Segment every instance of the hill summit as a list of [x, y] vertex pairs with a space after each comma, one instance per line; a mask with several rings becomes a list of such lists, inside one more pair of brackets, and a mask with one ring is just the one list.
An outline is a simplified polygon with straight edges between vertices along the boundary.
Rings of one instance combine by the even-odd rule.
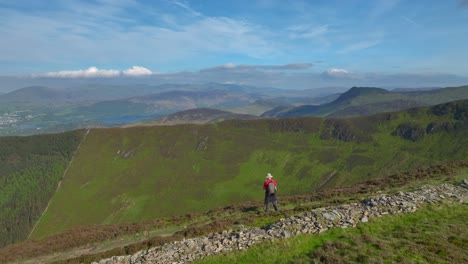
[[364, 96], [379, 95], [391, 93], [391, 92], [382, 88], [370, 87], [353, 87], [347, 91], [339, 96], [334, 102], [335, 104], [344, 102], [348, 102], [354, 98], [358, 97], [359, 96]]

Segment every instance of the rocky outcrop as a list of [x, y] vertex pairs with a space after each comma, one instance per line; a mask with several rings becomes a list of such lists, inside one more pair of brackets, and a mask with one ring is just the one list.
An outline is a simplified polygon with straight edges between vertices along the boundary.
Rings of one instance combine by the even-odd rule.
[[331, 228], [351, 228], [360, 223], [365, 223], [374, 218], [389, 214], [408, 213], [418, 210], [422, 205], [430, 203], [465, 203], [468, 191], [468, 181], [466, 180], [457, 185], [445, 184], [438, 186], [426, 186], [412, 192], [400, 192], [394, 195], [382, 195], [378, 197], [370, 198], [358, 203], [315, 209], [302, 214], [281, 219], [277, 222], [264, 228], [243, 227], [238, 230], [229, 230], [211, 234], [207, 236], [173, 242], [128, 256], [115, 256], [95, 263], [101, 264], [140, 263], [187, 263], [203, 257], [230, 251], [246, 249], [255, 244], [278, 239], [286, 238], [300, 234], [316, 234], [324, 232]]
[[404, 139], [414, 141], [418, 141], [422, 139], [425, 135], [425, 129], [419, 125], [414, 123], [408, 122], [401, 124], [392, 133], [393, 136], [399, 136]]
[[350, 142], [368, 142], [372, 140], [371, 134], [375, 131], [370, 124], [362, 120], [355, 119], [354, 123], [349, 122], [349, 120], [341, 119], [326, 119], [324, 122], [323, 129], [320, 135], [320, 139], [326, 140], [333, 139], [337, 139], [341, 141]]

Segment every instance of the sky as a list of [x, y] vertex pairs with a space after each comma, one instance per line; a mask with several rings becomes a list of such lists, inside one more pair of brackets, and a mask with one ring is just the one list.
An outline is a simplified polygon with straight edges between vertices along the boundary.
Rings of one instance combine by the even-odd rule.
[[36, 83], [46, 84], [69, 79], [92, 79], [94, 83], [100, 80], [123, 79], [152, 84], [164, 83], [217, 82], [299, 89], [333, 86], [428, 87], [468, 84], [468, 0], [296, 0], [292, 1], [276, 0], [192, 0], [56, 0], [40, 1], [18, 0], [0, 0], [0, 92]]

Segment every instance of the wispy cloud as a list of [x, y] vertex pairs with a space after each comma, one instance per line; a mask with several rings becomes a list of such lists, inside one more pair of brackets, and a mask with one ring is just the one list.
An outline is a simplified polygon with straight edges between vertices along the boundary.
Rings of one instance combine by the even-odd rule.
[[403, 15], [403, 19], [410, 24], [417, 27], [421, 27], [421, 25], [414, 20], [408, 17], [404, 16]]
[[296, 25], [286, 28], [289, 32], [289, 37], [293, 39], [311, 39], [315, 38], [324, 34], [328, 31], [328, 25], [320, 25], [316, 26], [310, 25]]
[[[158, 6], [143, 6], [137, 1], [123, 1], [116, 5], [100, 1], [95, 3], [87, 2], [70, 1], [63, 3], [61, 8], [41, 11], [34, 14], [21, 10], [0, 9], [0, 33], [2, 37], [0, 44], [0, 61], [39, 61], [45, 64], [66, 65], [71, 61], [81, 64], [90, 62], [97, 65], [122, 64], [134, 61], [140, 64], [154, 65], [201, 59], [218, 54], [234, 54], [257, 59], [273, 56], [281, 51], [270, 37], [268, 29], [256, 24], [236, 18], [203, 16], [192, 9], [188, 3], [181, 1], [169, 1], [173, 5], [179, 7], [179, 12], [164, 16], [158, 16], [161, 11], [157, 10]], [[139, 10], [139, 16], [135, 16], [127, 10]], [[178, 25], [175, 27], [167, 27], [168, 22]], [[144, 23], [143, 19], [152, 20], [152, 23]]]
[[366, 40], [368, 41], [363, 41], [357, 42], [347, 46], [338, 52], [341, 53], [345, 53], [357, 51], [370, 48], [377, 45], [382, 41], [379, 40]]
[[369, 15], [372, 20], [377, 19], [387, 13], [394, 9], [398, 4], [401, 0], [376, 0], [371, 2], [374, 4], [374, 5], [372, 9], [370, 10]]
[[171, 3], [183, 9], [193, 15], [198, 16], [202, 16], [202, 14], [191, 8], [189, 4], [187, 2], [178, 0], [170, 0]]
[[199, 70], [202, 72], [207, 72], [230, 71], [249, 71], [260, 70], [265, 71], [263, 70], [270, 71], [284, 71], [299, 70], [303, 70], [308, 69], [313, 67], [313, 64], [309, 63], [291, 63], [283, 65], [252, 65], [242, 64], [238, 65], [231, 63], [226, 64], [217, 66], [203, 69]]
[[[289, 61], [312, 62], [319, 75], [333, 64], [360, 72], [374, 70], [396, 72], [391, 67], [395, 65], [405, 65], [400, 71], [415, 69], [419, 73], [423, 67], [432, 67], [434, 71], [466, 74], [466, 68], [459, 54], [466, 54], [466, 36], [465, 32], [467, 0], [444, 1], [432, 0], [408, 4], [402, 0], [345, 1], [311, 1], [253, 0], [247, 5], [245, 1], [209, 1], [167, 0], [150, 1], [142, 0], [73, 0], [29, 1], [25, 0], [7, 1], [0, 0], [0, 74], [28, 74], [55, 70], [84, 69], [91, 65], [101, 69], [123, 69], [133, 65], [140, 65], [163, 72], [192, 71], [228, 62], [233, 62], [231, 71], [254, 71], [279, 73], [282, 67], [287, 71], [294, 71], [292, 66], [279, 65]], [[144, 70], [134, 68], [126, 74], [148, 74]], [[327, 63], [316, 63], [315, 60], [323, 60]], [[366, 56], [370, 51], [374, 56]]]

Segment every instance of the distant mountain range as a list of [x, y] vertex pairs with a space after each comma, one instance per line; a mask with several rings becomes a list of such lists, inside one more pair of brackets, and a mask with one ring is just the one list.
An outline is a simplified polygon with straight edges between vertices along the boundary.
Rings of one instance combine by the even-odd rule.
[[168, 84], [155, 86], [143, 85], [90, 85], [59, 89], [37, 86], [26, 87], [0, 96], [0, 135], [24, 135], [40, 133], [58, 132], [85, 127], [103, 127], [124, 125], [192, 109], [203, 108], [216, 109], [231, 112], [231, 114], [221, 114], [219, 118], [196, 118], [200, 115], [188, 115], [175, 121], [174, 117], [154, 120], [158, 124], [185, 123], [209, 123], [227, 119], [250, 119], [254, 116], [269, 117], [328, 116], [357, 116], [405, 109], [414, 107], [425, 106], [461, 99], [468, 98], [468, 86], [439, 89], [422, 88], [417, 91], [409, 91], [405, 89], [398, 89], [391, 91], [379, 88], [365, 87], [354, 87], [348, 90], [338, 87], [329, 87], [320, 89], [290, 90], [229, 84], [209, 83], [205, 84]]
[[50, 102], [59, 103], [63, 102], [98, 101], [108, 101], [135, 97], [174, 91], [204, 91], [221, 90], [234, 93], [250, 94], [277, 95], [287, 94], [287, 90], [280, 89], [226, 84], [209, 83], [207, 84], [167, 84], [155, 86], [133, 84], [135, 85], [89, 85], [64, 88], [60, 89], [41, 86], [32, 86], [23, 88], [4, 94], [0, 95], [0, 102], [13, 103], [23, 103], [38, 104]]
[[[342, 94], [333, 94], [325, 97], [315, 98], [280, 97], [271, 99], [260, 99], [249, 105], [243, 107], [235, 108], [229, 112], [212, 109], [204, 109], [198, 112], [196, 108], [157, 118], [147, 122], [147, 124], [167, 125], [187, 123], [211, 123], [223, 120], [223, 118], [214, 118], [218, 115], [225, 117], [230, 116], [225, 119], [252, 119], [255, 115], [235, 115], [234, 112], [239, 113], [246, 113], [258, 111], [262, 109], [272, 109], [258, 115], [263, 118], [272, 118], [315, 116], [344, 117], [369, 115], [384, 112], [403, 110], [410, 108], [426, 106], [452, 101], [459, 98], [462, 99], [468, 98], [468, 86], [449, 88], [439, 89], [430, 89], [400, 92], [390, 91], [381, 88], [367, 87], [354, 87]], [[300, 104], [305, 101], [314, 102], [314, 104]], [[320, 102], [326, 102], [321, 105]]]
[[37, 105], [52, 103], [59, 104], [83, 102], [89, 101], [94, 102], [102, 100], [112, 100], [126, 98], [132, 96], [142, 95], [154, 92], [155, 87], [143, 85], [121, 86], [97, 86], [90, 85], [82, 87], [63, 89], [55, 89], [39, 86], [33, 86], [20, 89], [1, 95], [0, 96], [0, 102], [7, 103]]
[[[291, 106], [306, 104], [318, 104], [334, 100], [325, 97], [343, 88], [328, 88], [312, 90], [290, 90], [229, 84], [208, 83], [204, 84], [167, 84], [154, 86], [148, 85], [94, 85], [90, 84], [59, 89], [40, 86], [25, 87], [0, 96], [0, 135], [26, 135], [40, 133], [60, 132], [72, 129], [87, 127], [101, 127], [123, 125], [194, 108], [214, 108], [240, 114], [259, 115], [277, 106], [286, 104]], [[321, 95], [322, 97], [315, 99], [314, 95]], [[241, 119], [248, 116], [237, 116]]]
[[196, 108], [183, 111], [161, 117], [143, 121], [131, 125], [166, 125], [189, 124], [203, 124], [214, 123], [226, 120], [239, 119], [243, 120], [254, 119], [258, 119], [259, 117], [254, 115], [242, 114], [237, 114], [230, 112], [216, 109], [202, 108]]
[[344, 92], [348, 89], [335, 87], [314, 89], [298, 90], [292, 90], [264, 87], [259, 87], [242, 85], [211, 83], [206, 84], [166, 84], [154, 86], [146, 85], [93, 85], [89, 84], [84, 86], [69, 87], [60, 89], [41, 86], [32, 86], [23, 88], [4, 94], [0, 93], [0, 102], [7, 103], [17, 103], [39, 104], [53, 102], [55, 103], [91, 101], [93, 102], [118, 100], [131, 98], [174, 91], [185, 92], [194, 91], [198, 92], [221, 91], [238, 94], [250, 94], [272, 99], [275, 98], [295, 98], [300, 101], [299, 98], [311, 98], [327, 96], [331, 94], [335, 94]]
[[326, 104], [318, 105], [284, 106], [279, 106], [262, 114], [261, 117], [289, 117], [312, 116], [334, 116], [339, 117], [369, 115], [377, 113], [401, 110], [415, 107], [428, 106], [451, 101], [468, 98], [468, 86], [457, 87], [429, 90], [400, 92], [390, 91], [384, 89], [371, 87], [354, 87], [342, 94], [335, 100]]

